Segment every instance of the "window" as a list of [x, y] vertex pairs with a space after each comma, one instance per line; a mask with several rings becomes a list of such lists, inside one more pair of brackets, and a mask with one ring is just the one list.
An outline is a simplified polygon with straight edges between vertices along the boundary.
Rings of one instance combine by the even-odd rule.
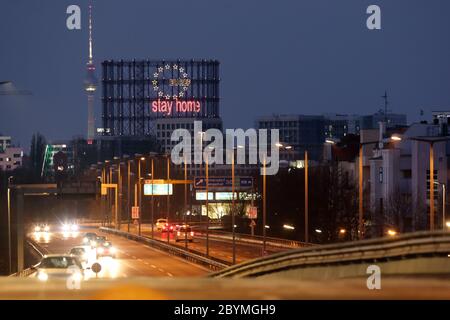
[[380, 167], [379, 170], [379, 182], [382, 183], [383, 183], [383, 167]]
[[402, 170], [402, 177], [405, 179], [411, 179], [412, 175], [412, 170]]

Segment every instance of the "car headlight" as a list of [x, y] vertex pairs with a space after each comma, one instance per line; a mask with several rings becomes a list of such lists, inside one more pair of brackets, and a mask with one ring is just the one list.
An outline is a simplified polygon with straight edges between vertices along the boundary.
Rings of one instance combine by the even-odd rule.
[[116, 248], [112, 247], [111, 246], [110, 251], [113, 255], [114, 254], [116, 253]]
[[98, 253], [103, 254], [104, 253], [104, 249], [102, 248], [98, 248], [97, 251]]
[[76, 272], [72, 274], [71, 277], [73, 281], [78, 282], [82, 280], [82, 274], [80, 272]]
[[83, 239], [83, 243], [88, 243], [89, 239], [85, 237]]
[[49, 232], [50, 231], [50, 227], [49, 226], [45, 226], [44, 229], [45, 232]]
[[40, 271], [37, 276], [39, 280], [44, 282], [48, 280], [48, 276], [47, 273]]
[[69, 231], [70, 227], [69, 229], [69, 225], [64, 224], [62, 227], [63, 231]]
[[71, 230], [74, 231], [78, 231], [78, 225], [74, 224], [71, 225]]
[[39, 226], [35, 226], [34, 231], [36, 232], [40, 232], [41, 228]]

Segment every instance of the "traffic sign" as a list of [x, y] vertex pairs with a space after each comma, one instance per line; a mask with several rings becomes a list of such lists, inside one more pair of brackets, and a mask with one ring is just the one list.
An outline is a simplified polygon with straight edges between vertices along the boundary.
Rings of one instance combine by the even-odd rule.
[[[249, 206], [247, 214], [248, 218], [251, 219], [257, 219], [257, 207], [255, 206]], [[253, 220], [251, 221], [255, 222]]]
[[137, 206], [133, 206], [132, 209], [132, 219], [139, 219], [140, 213], [139, 207]]
[[[232, 187], [232, 177], [208, 177], [208, 188]], [[247, 187], [252, 187], [253, 183], [253, 177], [235, 177], [235, 187], [240, 187], [244, 188]], [[194, 187], [197, 188], [202, 189], [206, 188], [206, 177], [196, 177], [194, 180]]]

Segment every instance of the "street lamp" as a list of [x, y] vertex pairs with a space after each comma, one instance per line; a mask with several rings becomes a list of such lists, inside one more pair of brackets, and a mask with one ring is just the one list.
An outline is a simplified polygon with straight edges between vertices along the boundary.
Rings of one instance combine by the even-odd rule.
[[359, 193], [358, 197], [359, 201], [358, 212], [358, 235], [359, 239], [363, 239], [364, 223], [363, 195], [363, 146], [372, 144], [376, 144], [382, 142], [387, 142], [392, 141], [397, 142], [402, 140], [401, 136], [396, 135], [392, 135], [390, 138], [384, 139], [381, 141], [375, 141], [359, 142], [359, 157], [358, 166], [359, 170], [358, 179], [358, 193]]
[[435, 185], [434, 176], [434, 143], [446, 141], [450, 139], [447, 137], [414, 137], [409, 139], [416, 141], [428, 143], [430, 147], [429, 156], [429, 160], [430, 182], [430, 221], [429, 219], [430, 227], [430, 231], [434, 230], [435, 219], [434, 214], [435, 216], [434, 190], [434, 183]]
[[393, 237], [397, 235], [398, 234], [397, 231], [393, 230], [394, 229], [390, 229], [387, 231], [387, 235]]
[[8, 221], [8, 244], [9, 264], [9, 274], [13, 273], [12, 272], [12, 254], [11, 235], [11, 187], [13, 176], [9, 176], [8, 179], [7, 199]]

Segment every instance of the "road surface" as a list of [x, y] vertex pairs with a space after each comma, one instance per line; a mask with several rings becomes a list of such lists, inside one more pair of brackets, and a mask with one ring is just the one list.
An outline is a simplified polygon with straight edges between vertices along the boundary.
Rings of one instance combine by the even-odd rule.
[[[106, 258], [100, 258], [99, 262], [102, 266], [102, 270], [99, 274], [99, 277], [117, 278], [124, 277], [137, 277], [141, 276], [156, 277], [199, 277], [205, 275], [210, 271], [202, 267], [182, 259], [157, 250], [144, 245], [137, 242], [101, 232], [94, 228], [83, 228], [77, 233], [65, 233], [57, 231], [47, 233], [35, 234], [33, 233], [28, 236], [50, 253], [68, 253], [72, 247], [82, 244], [82, 239], [85, 232], [95, 232], [99, 235], [105, 235], [112, 243], [117, 250], [117, 254], [116, 259]], [[95, 261], [90, 261], [90, 265]]]

